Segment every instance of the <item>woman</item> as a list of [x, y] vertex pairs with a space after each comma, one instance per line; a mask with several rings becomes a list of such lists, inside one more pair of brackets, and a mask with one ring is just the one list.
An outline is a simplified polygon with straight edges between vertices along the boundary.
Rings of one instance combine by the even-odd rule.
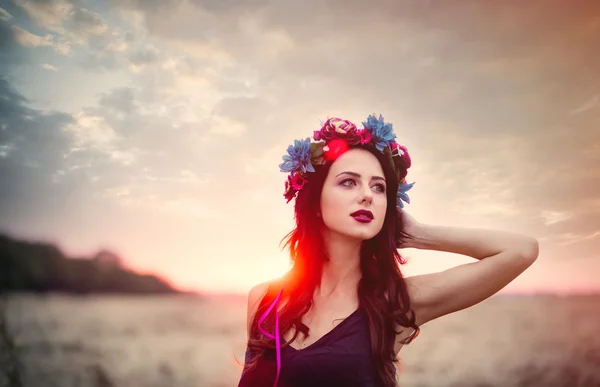
[[[295, 197], [295, 229], [287, 236], [293, 267], [282, 279], [257, 285], [250, 290], [248, 301], [248, 341], [246, 361], [238, 387], [261, 386], [377, 386], [396, 387], [396, 357], [402, 346], [412, 341], [426, 322], [479, 303], [499, 291], [531, 265], [538, 256], [538, 242], [529, 237], [498, 231], [444, 227], [421, 224], [403, 211], [404, 203], [411, 202], [406, 192], [414, 185], [405, 181], [411, 160], [406, 148], [396, 142], [392, 126], [381, 117], [369, 116], [361, 130], [347, 120], [332, 117], [314, 135], [314, 139], [296, 140], [289, 148], [280, 169], [289, 174], [284, 195], [288, 202]], [[451, 252], [470, 256], [479, 260], [441, 272], [404, 278], [398, 265], [405, 263], [397, 249], [410, 247]]]

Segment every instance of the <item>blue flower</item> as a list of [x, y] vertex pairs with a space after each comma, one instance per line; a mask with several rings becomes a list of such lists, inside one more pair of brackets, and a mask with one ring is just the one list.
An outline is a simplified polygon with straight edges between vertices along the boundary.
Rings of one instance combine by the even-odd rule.
[[372, 141], [376, 147], [379, 151], [383, 151], [384, 147], [388, 146], [390, 142], [395, 141], [396, 135], [393, 131], [392, 123], [385, 123], [382, 114], [377, 119], [374, 115], [370, 115], [367, 119], [367, 121], [362, 123], [365, 129], [369, 131], [372, 137]]
[[306, 138], [305, 140], [295, 140], [293, 145], [290, 145], [287, 150], [288, 154], [282, 157], [284, 162], [279, 165], [281, 172], [296, 172], [300, 170], [303, 172], [316, 172], [311, 162], [311, 157], [310, 152], [311, 148], [310, 143], [310, 138]]
[[406, 192], [410, 190], [416, 182], [412, 182], [414, 183], [407, 184], [403, 184], [399, 185], [397, 195], [397, 205], [401, 208], [405, 207], [402, 201], [405, 201], [406, 203], [410, 203], [410, 199], [407, 193]]

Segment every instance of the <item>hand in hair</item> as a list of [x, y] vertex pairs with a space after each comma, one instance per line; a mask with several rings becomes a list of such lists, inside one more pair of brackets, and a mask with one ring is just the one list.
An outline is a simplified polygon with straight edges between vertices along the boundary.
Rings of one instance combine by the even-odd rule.
[[398, 218], [398, 224], [397, 239], [397, 248], [407, 248], [414, 247], [412, 243], [418, 236], [423, 228], [423, 224], [419, 222], [413, 217], [404, 210], [400, 208], [397, 208]]

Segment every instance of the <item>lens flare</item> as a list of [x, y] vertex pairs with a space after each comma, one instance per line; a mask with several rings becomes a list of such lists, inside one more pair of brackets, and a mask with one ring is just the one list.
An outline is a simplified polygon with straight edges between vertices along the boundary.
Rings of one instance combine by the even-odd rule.
[[329, 161], [333, 161], [340, 157], [344, 153], [349, 149], [348, 143], [342, 139], [334, 139], [329, 142], [326, 147], [324, 154], [325, 159]]

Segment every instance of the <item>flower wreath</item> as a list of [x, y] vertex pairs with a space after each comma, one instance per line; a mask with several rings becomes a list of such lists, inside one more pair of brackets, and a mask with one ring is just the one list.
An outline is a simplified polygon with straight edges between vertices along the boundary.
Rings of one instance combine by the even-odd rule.
[[279, 166], [281, 172], [289, 173], [285, 186], [284, 196], [289, 203], [304, 186], [307, 182], [306, 175], [311, 172], [315, 172], [314, 165], [324, 165], [325, 162], [334, 160], [346, 151], [351, 145], [362, 144], [371, 144], [388, 157], [398, 179], [399, 185], [397, 195], [397, 206], [404, 208], [403, 201], [410, 204], [410, 199], [407, 193], [413, 186], [415, 182], [407, 184], [406, 179], [407, 171], [411, 164], [411, 160], [406, 147], [395, 142], [396, 137], [391, 123], [386, 123], [381, 115], [378, 118], [371, 114], [363, 124], [363, 129], [357, 129], [356, 125], [349, 121], [338, 118], [330, 118], [325, 122], [320, 130], [314, 132], [313, 139], [317, 142], [311, 142], [310, 137], [303, 140], [296, 140], [287, 149], [288, 154], [283, 156], [283, 162]]

